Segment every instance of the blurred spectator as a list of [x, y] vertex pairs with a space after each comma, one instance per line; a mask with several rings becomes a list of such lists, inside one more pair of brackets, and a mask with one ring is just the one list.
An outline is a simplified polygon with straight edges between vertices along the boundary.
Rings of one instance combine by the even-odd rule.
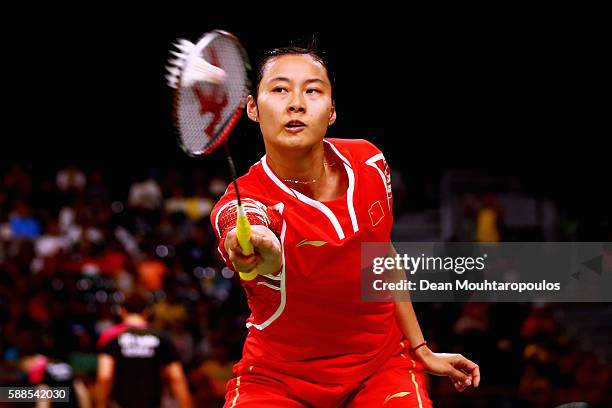
[[151, 255], [138, 262], [136, 266], [140, 284], [150, 291], [160, 291], [163, 287], [164, 278], [168, 272], [168, 268], [161, 260], [157, 259]]
[[36, 256], [40, 258], [50, 258], [56, 256], [62, 252], [67, 252], [70, 248], [70, 241], [65, 237], [61, 235], [58, 223], [54, 220], [51, 220], [48, 224], [44, 235], [40, 236], [35, 242]]
[[74, 165], [70, 165], [65, 168], [61, 170], [57, 173], [56, 180], [57, 185], [60, 191], [65, 192], [76, 192], [84, 190], [87, 183], [86, 175], [78, 168]]
[[17, 239], [23, 238], [33, 240], [39, 236], [41, 232], [41, 227], [39, 222], [31, 214], [30, 206], [25, 201], [18, 201], [13, 212], [9, 215], [10, 235], [12, 238]]
[[69, 364], [56, 358], [52, 358], [40, 354], [22, 359], [21, 365], [23, 370], [28, 373], [29, 384], [42, 390], [51, 388], [53, 389], [58, 387], [67, 388], [67, 402], [47, 403], [43, 402], [37, 403], [37, 407], [52, 407], [56, 406], [67, 407], [91, 407], [91, 402], [89, 394], [84, 383], [80, 379], [75, 378], [74, 371]]
[[79, 241], [81, 237], [82, 229], [76, 222], [76, 213], [74, 209], [70, 206], [66, 206], [61, 209], [59, 213], [58, 220], [60, 232], [69, 239], [71, 243], [75, 243]]
[[185, 198], [182, 187], [176, 186], [178, 187], [173, 188], [171, 197], [165, 200], [164, 206], [169, 213], [185, 213], [191, 221], [197, 221], [208, 216], [213, 207], [214, 203], [213, 200], [207, 197], [204, 187], [198, 187], [194, 196]]
[[121, 330], [114, 330], [113, 335], [102, 345], [103, 349], [99, 356], [97, 377], [98, 383], [97, 407], [106, 408], [109, 401], [113, 400], [120, 406], [125, 408], [136, 407], [159, 407], [161, 403], [162, 389], [162, 376], [167, 377], [171, 388], [181, 408], [191, 408], [191, 399], [187, 382], [173, 344], [162, 334], [148, 328], [147, 319], [149, 315], [149, 298], [144, 292], [135, 291], [126, 295], [121, 312], [123, 321]]
[[175, 325], [184, 325], [188, 317], [185, 307], [182, 303], [177, 302], [173, 295], [156, 303], [153, 308], [154, 314], [154, 327], [161, 330], [170, 330]]
[[115, 279], [120, 273], [126, 269], [128, 260], [127, 255], [117, 240], [111, 237], [110, 240], [104, 247], [98, 259], [98, 263], [102, 273]]
[[500, 227], [502, 223], [502, 212], [501, 207], [496, 197], [492, 194], [485, 194], [482, 199], [480, 207], [476, 209], [475, 219], [476, 229], [476, 235], [475, 237], [477, 242], [485, 242], [492, 243], [501, 241]]
[[155, 210], [160, 207], [162, 200], [162, 194], [160, 186], [154, 178], [147, 178], [141, 181], [132, 183], [129, 190], [128, 199], [128, 204], [132, 207], [139, 209], [150, 210]]
[[232, 371], [233, 362], [228, 359], [228, 350], [226, 345], [220, 343], [215, 345], [210, 356], [191, 372], [190, 377], [191, 381], [196, 385], [196, 392], [194, 399], [198, 404], [198, 406], [210, 406], [212, 401], [223, 400], [226, 392], [226, 387], [227, 383], [234, 375]]
[[178, 213], [185, 213], [186, 206], [185, 202], [186, 200], [183, 188], [179, 185], [171, 186], [171, 195], [165, 200], [164, 205], [165, 209], [169, 214]]

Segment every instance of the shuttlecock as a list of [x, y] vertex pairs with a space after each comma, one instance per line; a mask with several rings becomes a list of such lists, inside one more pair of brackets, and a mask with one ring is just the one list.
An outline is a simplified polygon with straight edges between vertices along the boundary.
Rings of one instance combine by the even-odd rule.
[[184, 39], [178, 39], [174, 45], [178, 51], [170, 51], [174, 58], [168, 60], [169, 66], [165, 66], [168, 73], [165, 77], [170, 87], [177, 88], [179, 81], [182, 87], [188, 87], [198, 82], [207, 82], [215, 84], [219, 84], [225, 80], [226, 74], [224, 70], [209, 63], [204, 59], [197, 55], [192, 55], [192, 51], [195, 45], [189, 41]]
[[190, 61], [188, 62], [181, 80], [183, 86], [190, 86], [194, 83], [200, 81], [219, 84], [225, 80], [226, 74], [224, 70], [209, 63], [201, 57], [195, 57]]

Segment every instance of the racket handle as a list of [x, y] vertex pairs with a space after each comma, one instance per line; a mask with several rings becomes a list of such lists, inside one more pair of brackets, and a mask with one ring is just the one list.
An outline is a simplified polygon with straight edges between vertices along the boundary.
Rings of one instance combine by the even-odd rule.
[[[251, 235], [251, 226], [246, 215], [242, 206], [238, 206], [238, 213], [236, 229], [236, 237], [244, 255], [249, 255], [253, 254], [253, 247], [250, 241]], [[256, 268], [249, 272], [239, 272], [240, 278], [247, 281], [253, 280], [258, 274], [257, 270]]]

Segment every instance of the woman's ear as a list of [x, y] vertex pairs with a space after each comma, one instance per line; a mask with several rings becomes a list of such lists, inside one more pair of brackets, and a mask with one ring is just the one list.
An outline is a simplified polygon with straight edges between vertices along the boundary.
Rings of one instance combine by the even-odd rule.
[[255, 122], [259, 122], [257, 104], [255, 100], [252, 95], [248, 95], [247, 100], [247, 114], [250, 119]]
[[337, 117], [334, 103], [332, 103], [331, 109], [330, 116], [328, 124], [330, 126], [334, 123], [335, 123]]

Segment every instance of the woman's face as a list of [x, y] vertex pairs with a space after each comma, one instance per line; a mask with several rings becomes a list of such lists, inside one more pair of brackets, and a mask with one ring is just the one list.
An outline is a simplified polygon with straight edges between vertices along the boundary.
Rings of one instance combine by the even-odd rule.
[[285, 55], [271, 59], [265, 66], [264, 73], [259, 85], [257, 103], [250, 95], [247, 104], [247, 111], [250, 118], [260, 123], [260, 128], [266, 144], [277, 148], [281, 147], [293, 149], [309, 148], [319, 143], [325, 135], [329, 126], [335, 121], [336, 116], [332, 98], [331, 84], [324, 66], [309, 55]]

